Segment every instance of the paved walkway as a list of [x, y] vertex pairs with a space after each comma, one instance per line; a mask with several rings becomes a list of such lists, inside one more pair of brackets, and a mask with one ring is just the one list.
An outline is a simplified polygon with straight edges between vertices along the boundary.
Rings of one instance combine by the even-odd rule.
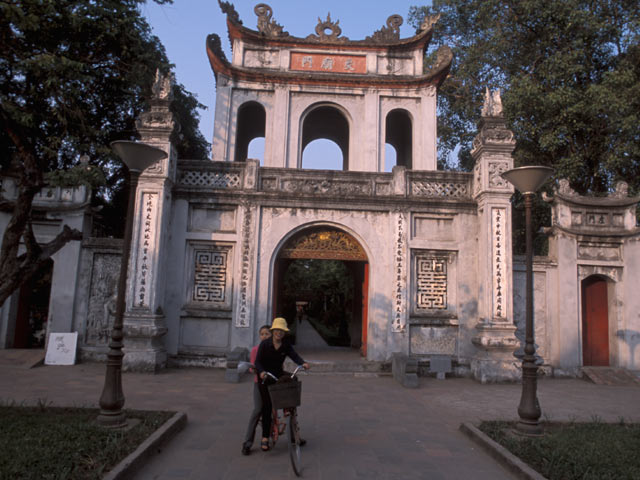
[[[515, 420], [521, 389], [519, 385], [483, 385], [468, 379], [445, 379], [421, 378], [419, 389], [404, 389], [390, 377], [310, 374], [303, 377], [303, 404], [301, 410], [301, 427], [308, 444], [303, 450], [304, 479], [323, 479], [509, 479], [513, 477], [458, 430], [460, 422], [499, 418]], [[172, 369], [157, 375], [124, 373], [123, 384], [127, 408], [184, 410], [188, 415], [188, 425], [137, 475], [136, 479], [172, 480], [257, 479], [294, 478], [288, 463], [286, 444], [282, 441], [269, 453], [261, 453], [255, 446], [251, 456], [240, 455], [241, 440], [250, 408], [250, 378], [239, 384], [224, 383], [224, 371], [213, 369]], [[27, 369], [0, 363], [0, 400], [33, 403], [41, 399], [58, 405], [96, 406], [102, 389], [105, 365], [85, 364], [67, 367], [52, 366]], [[539, 383], [538, 395], [545, 419], [590, 420], [597, 416], [607, 421], [626, 420], [640, 421], [640, 386], [598, 386], [579, 380], [542, 379]]]

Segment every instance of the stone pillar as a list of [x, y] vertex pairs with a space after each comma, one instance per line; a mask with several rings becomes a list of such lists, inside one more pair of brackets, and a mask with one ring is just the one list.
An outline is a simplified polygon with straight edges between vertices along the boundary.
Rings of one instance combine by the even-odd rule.
[[475, 161], [473, 180], [473, 197], [478, 204], [478, 321], [472, 341], [478, 350], [470, 363], [474, 377], [484, 383], [493, 381], [516, 380], [520, 375], [516, 360], [513, 356], [517, 343], [513, 318], [512, 291], [512, 266], [511, 205], [510, 200], [514, 188], [500, 175], [513, 167], [512, 151], [516, 147], [512, 132], [507, 129], [500, 106], [499, 93], [491, 95], [487, 92], [478, 134], [473, 143], [472, 155]]
[[132, 242], [128, 276], [126, 310], [124, 318], [124, 351], [123, 370], [154, 372], [166, 366], [167, 356], [163, 338], [167, 331], [164, 313], [165, 269], [170, 227], [171, 194], [176, 172], [177, 155], [170, 138], [175, 122], [169, 107], [172, 97], [172, 79], [157, 74], [150, 111], [143, 113], [138, 120], [137, 126], [142, 142], [161, 148], [168, 153], [168, 157], [149, 167], [141, 174], [137, 190]]

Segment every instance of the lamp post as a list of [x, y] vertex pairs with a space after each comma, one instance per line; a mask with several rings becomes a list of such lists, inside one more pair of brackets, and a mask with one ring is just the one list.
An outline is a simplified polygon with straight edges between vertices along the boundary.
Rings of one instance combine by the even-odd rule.
[[526, 239], [526, 327], [524, 355], [522, 361], [522, 392], [518, 412], [520, 419], [516, 427], [519, 432], [525, 435], [542, 435], [542, 428], [539, 422], [541, 411], [537, 397], [537, 368], [535, 356], [533, 317], [533, 259], [531, 213], [534, 197], [537, 191], [553, 173], [553, 168], [538, 166], [526, 166], [505, 171], [502, 176], [523, 194], [525, 207]]
[[136, 193], [139, 176], [144, 169], [167, 156], [166, 152], [161, 149], [147, 144], [129, 141], [113, 141], [111, 146], [128, 168], [129, 174], [129, 194], [126, 218], [122, 258], [117, 288], [116, 308], [112, 333], [109, 349], [104, 387], [99, 401], [100, 413], [96, 419], [102, 425], [112, 427], [120, 427], [126, 425], [126, 419], [122, 408], [124, 404], [124, 395], [122, 389], [121, 375], [123, 352], [123, 319], [125, 308], [125, 304], [127, 273], [131, 246]]

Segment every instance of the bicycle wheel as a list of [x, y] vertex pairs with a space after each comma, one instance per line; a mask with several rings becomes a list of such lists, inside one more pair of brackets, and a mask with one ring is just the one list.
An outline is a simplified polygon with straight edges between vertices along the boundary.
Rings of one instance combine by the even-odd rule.
[[298, 425], [296, 411], [295, 409], [291, 409], [290, 415], [288, 416], [287, 423], [287, 439], [289, 454], [293, 470], [296, 476], [301, 476], [301, 458], [300, 437]]

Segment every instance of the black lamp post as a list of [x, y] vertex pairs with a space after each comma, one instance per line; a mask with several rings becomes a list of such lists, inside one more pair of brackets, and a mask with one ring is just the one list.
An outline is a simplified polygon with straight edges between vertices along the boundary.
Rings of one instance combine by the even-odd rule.
[[122, 408], [124, 404], [124, 395], [122, 389], [121, 375], [123, 352], [123, 319], [125, 308], [125, 304], [127, 273], [131, 246], [136, 193], [139, 176], [144, 169], [167, 156], [166, 152], [161, 149], [147, 144], [129, 141], [115, 141], [110, 144], [113, 149], [123, 161], [129, 170], [129, 194], [121, 265], [118, 282], [116, 308], [111, 340], [109, 344], [109, 348], [105, 381], [99, 404], [101, 409], [97, 419], [100, 424], [111, 427], [120, 427], [126, 425], [126, 419]]
[[535, 357], [535, 352], [533, 318], [533, 258], [531, 214], [533, 199], [537, 191], [553, 173], [553, 168], [539, 166], [525, 166], [504, 172], [502, 176], [524, 195], [525, 207], [526, 235], [526, 333], [524, 353], [522, 361], [522, 392], [518, 412], [520, 419], [516, 427], [519, 432], [526, 435], [541, 435], [543, 431], [539, 421], [541, 411], [537, 397], [537, 367]]

